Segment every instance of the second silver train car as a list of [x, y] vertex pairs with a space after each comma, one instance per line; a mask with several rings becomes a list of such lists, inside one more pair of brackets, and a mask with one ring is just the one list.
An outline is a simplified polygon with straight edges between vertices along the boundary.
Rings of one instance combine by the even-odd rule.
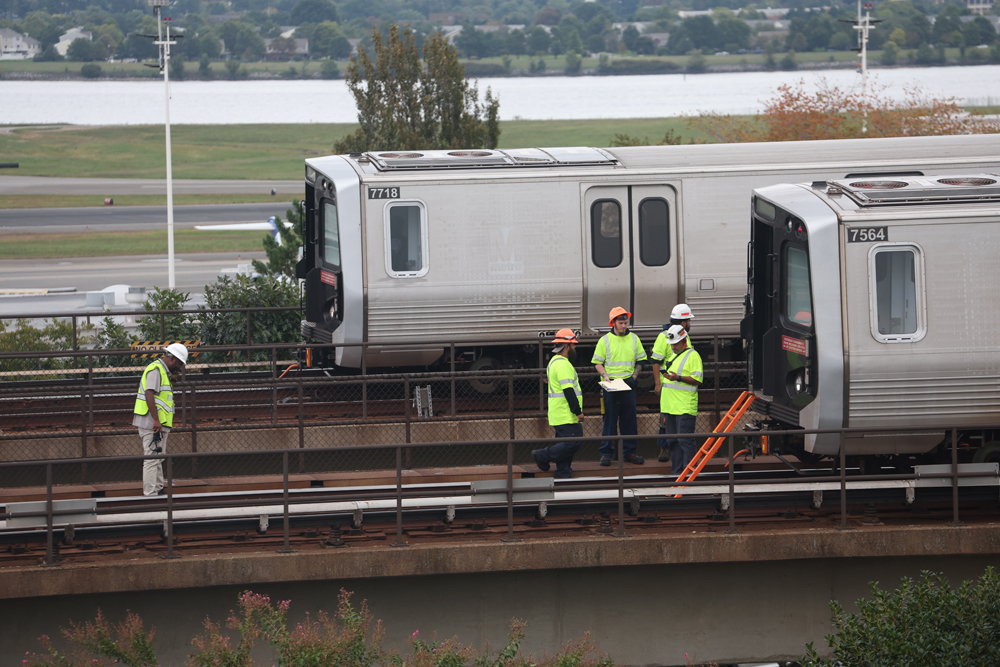
[[[1000, 440], [991, 427], [1000, 423], [1000, 180], [996, 173], [959, 177], [932, 176], [912, 178], [853, 179], [767, 187], [754, 191], [748, 316], [743, 329], [750, 346], [751, 383], [776, 427], [812, 429], [898, 429], [894, 432], [852, 433], [843, 441], [848, 455], [910, 455], [927, 453], [948, 442], [947, 427], [964, 427], [960, 438], [976, 461], [1000, 461]], [[826, 456], [839, 454], [839, 434], [807, 435], [802, 443], [807, 453]]]
[[[850, 175], [948, 173], [1000, 170], [1000, 140], [996, 137], [928, 137], [761, 144], [449, 151], [376, 152], [315, 158], [306, 160], [307, 239], [298, 273], [305, 281], [305, 340], [339, 345], [329, 361], [347, 369], [361, 367], [361, 350], [349, 344], [368, 343], [367, 367], [427, 366], [445, 359], [441, 341], [481, 341], [536, 338], [540, 332], [569, 327], [590, 335], [607, 330], [608, 312], [619, 304], [634, 314], [633, 330], [650, 337], [660, 330], [674, 304], [686, 301], [695, 312], [693, 335], [738, 338], [745, 294], [748, 202], [753, 188], [784, 182], [842, 179]], [[482, 368], [518, 364], [518, 350], [484, 347], [472, 352]], [[404, 342], [405, 348], [379, 347]]]

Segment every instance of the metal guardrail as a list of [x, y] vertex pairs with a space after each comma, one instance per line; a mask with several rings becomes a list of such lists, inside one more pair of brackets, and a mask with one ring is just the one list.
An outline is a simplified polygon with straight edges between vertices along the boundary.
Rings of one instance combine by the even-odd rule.
[[[404, 546], [402, 516], [404, 499], [419, 499], [447, 495], [440, 488], [403, 491], [403, 450], [441, 446], [441, 442], [381, 445], [358, 445], [324, 450], [339, 453], [351, 450], [386, 451], [395, 453], [395, 491], [366, 490], [348, 494], [333, 490], [294, 499], [290, 494], [290, 458], [301, 453], [298, 449], [268, 450], [249, 452], [194, 453], [115, 457], [116, 461], [135, 463], [151, 459], [165, 461], [166, 494], [162, 502], [154, 500], [136, 507], [105, 509], [97, 508], [94, 513], [134, 514], [166, 511], [165, 528], [168, 558], [174, 558], [174, 462], [254, 454], [281, 455], [282, 492], [280, 500], [253, 499], [243, 500], [221, 497], [184, 504], [184, 509], [221, 509], [238, 507], [281, 506], [283, 525], [283, 552], [290, 552], [289, 535], [291, 507], [298, 504], [322, 502], [327, 499], [366, 501], [395, 499], [396, 539], [392, 546]], [[725, 485], [730, 534], [736, 533], [736, 487], [760, 483], [758, 480], [735, 480], [734, 475], [734, 438], [811, 434], [838, 434], [841, 440], [839, 466], [826, 477], [809, 477], [813, 484], [827, 484], [832, 479], [840, 483], [840, 529], [849, 529], [847, 518], [848, 480], [843, 442], [846, 435], [868, 433], [873, 429], [852, 428], [798, 431], [742, 432], [715, 433], [727, 439], [728, 480]], [[911, 480], [914, 486], [936, 485], [949, 479], [952, 492], [952, 526], [960, 526], [958, 492], [962, 482], [1000, 484], [995, 463], [989, 470], [961, 468], [958, 461], [958, 426], [949, 426], [951, 464], [937, 469], [922, 468], [911, 473], [850, 476], [852, 484]], [[88, 506], [60, 507], [53, 498], [53, 467], [63, 465], [85, 466], [103, 460], [92, 458], [64, 460], [0, 463], [0, 471], [44, 465], [46, 473], [46, 499], [44, 509], [18, 507], [0, 514], [0, 519], [25, 521], [33, 517], [44, 517], [47, 543], [45, 565], [55, 565], [53, 542], [57, 518], [86, 511]], [[526, 485], [513, 477], [514, 439], [502, 441], [470, 441], [445, 443], [449, 448], [478, 447], [489, 444], [505, 446], [507, 455], [506, 481], [482, 489], [507, 506], [507, 534], [503, 541], [518, 541], [513, 528], [514, 504], [540, 501], [534, 497], [519, 497], [522, 492], [548, 493], [546, 487], [550, 482], [542, 480]], [[618, 452], [617, 478], [603, 482], [560, 482], [559, 491], [617, 491], [618, 526], [614, 536], [626, 538], [625, 515], [626, 477], [624, 473], [623, 440], [630, 436], [615, 436]], [[707, 487], [711, 491], [720, 486], [717, 480], [697, 480], [679, 483], [668, 476], [658, 480], [642, 477], [640, 486], [644, 489], [663, 489], [666, 495], [687, 488]], [[594, 442], [602, 437], [536, 439], [535, 444], [542, 445], [563, 441]], [[802, 477], [770, 481], [777, 486], [803, 485]], [[876, 429], [880, 433], [905, 432], [912, 433], [914, 429]], [[694, 437], [703, 438], [714, 434], [697, 432]]]

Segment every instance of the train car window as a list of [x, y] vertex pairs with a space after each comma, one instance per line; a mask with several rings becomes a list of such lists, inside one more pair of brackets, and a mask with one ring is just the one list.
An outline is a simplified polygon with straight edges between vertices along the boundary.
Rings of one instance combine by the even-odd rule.
[[339, 240], [339, 228], [336, 205], [332, 202], [325, 200], [323, 210], [323, 243], [322, 250], [324, 263], [325, 263], [339, 270], [341, 263]]
[[662, 266], [667, 264], [670, 258], [669, 231], [669, 209], [666, 201], [659, 198], [645, 199], [639, 204], [639, 225], [640, 259], [645, 266]]
[[621, 217], [621, 209], [619, 203], [613, 200], [600, 200], [593, 203], [591, 209], [592, 243], [592, 251], [593, 261], [596, 266], [604, 268], [610, 268], [618, 266], [622, 262]]
[[873, 246], [869, 256], [873, 313], [872, 332], [875, 338], [881, 342], [915, 342], [923, 337], [924, 329], [922, 319], [922, 264], [920, 250], [914, 245], [890, 245]]
[[392, 277], [419, 277], [427, 273], [426, 222], [423, 205], [416, 202], [391, 203], [387, 208], [386, 223], [386, 249], [387, 271]]
[[785, 311], [784, 315], [787, 321], [808, 328], [812, 326], [813, 321], [811, 300], [809, 262], [806, 250], [798, 247], [788, 246], [785, 253], [785, 297], [784, 301]]

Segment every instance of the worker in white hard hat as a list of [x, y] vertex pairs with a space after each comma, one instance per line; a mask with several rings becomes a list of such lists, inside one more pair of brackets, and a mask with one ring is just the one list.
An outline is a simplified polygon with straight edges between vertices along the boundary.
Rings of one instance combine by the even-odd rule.
[[[670, 347], [665, 338], [666, 332], [671, 326], [681, 325], [690, 336], [691, 321], [694, 317], [692, 312], [688, 305], [683, 302], [674, 306], [670, 314], [669, 323], [662, 326], [663, 330], [654, 342], [653, 351], [649, 356], [655, 368], [664, 361], [665, 357], [670, 352]], [[657, 442], [660, 449], [659, 462], [665, 462], [669, 460], [668, 449], [668, 440], [661, 438]], [[654, 370], [655, 392], [661, 392], [660, 372]], [[659, 435], [665, 435], [665, 431], [661, 420], [661, 425], [659, 429]]]
[[[168, 435], [173, 424], [174, 406], [173, 394], [170, 382], [170, 374], [179, 372], [188, 360], [188, 349], [180, 343], [172, 343], [165, 348], [163, 356], [146, 366], [143, 372], [135, 401], [133, 425], [137, 427], [142, 441], [144, 456], [150, 456], [165, 453]], [[143, 495], [148, 496], [164, 494], [163, 459], [146, 459], [143, 463]]]
[[[694, 433], [698, 408], [698, 390], [703, 380], [703, 363], [699, 353], [690, 346], [688, 333], [681, 324], [671, 326], [662, 336], [663, 343], [659, 337], [653, 347], [655, 389], [660, 392], [661, 434], [681, 434]], [[659, 461], [671, 460], [671, 474], [679, 475], [690, 462], [697, 452], [695, 438], [679, 438], [675, 436], [658, 442], [661, 448]], [[670, 349], [669, 356], [665, 349], [668, 344]]]
[[670, 326], [678, 324], [682, 325], [690, 335], [691, 320], [695, 317], [687, 304], [682, 303], [674, 306], [671, 312], [669, 325], [663, 327], [664, 332]]

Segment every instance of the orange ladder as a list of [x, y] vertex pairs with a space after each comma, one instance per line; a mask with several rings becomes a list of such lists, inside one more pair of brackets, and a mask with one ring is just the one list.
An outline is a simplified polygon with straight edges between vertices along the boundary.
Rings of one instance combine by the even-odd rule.
[[[696, 453], [689, 464], [685, 468], [677, 479], [678, 482], [693, 481], [700, 473], [708, 462], [716, 453], [727, 436], [710, 437]], [[712, 432], [716, 433], [729, 431], [739, 420], [750, 407], [755, 400], [755, 396], [750, 392], [743, 392], [726, 413]], [[673, 497], [678, 498], [683, 494], [679, 493]]]

